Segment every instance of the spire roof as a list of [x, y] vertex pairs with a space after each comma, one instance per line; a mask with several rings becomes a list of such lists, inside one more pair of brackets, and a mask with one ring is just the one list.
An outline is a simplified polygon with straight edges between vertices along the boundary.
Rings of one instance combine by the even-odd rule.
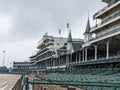
[[89, 33], [90, 33], [90, 26], [89, 17], [88, 19], [85, 32], [84, 33], [84, 34]]
[[72, 38], [71, 31], [70, 29], [69, 33], [67, 42], [72, 42]]

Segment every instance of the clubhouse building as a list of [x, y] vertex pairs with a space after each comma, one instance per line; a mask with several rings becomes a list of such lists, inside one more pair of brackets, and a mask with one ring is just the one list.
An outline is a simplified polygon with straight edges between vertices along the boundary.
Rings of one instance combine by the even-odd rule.
[[[68, 38], [58, 37], [51, 36], [47, 34], [45, 34], [39, 43], [37, 47], [38, 50], [37, 53], [29, 57], [30, 58], [29, 62], [14, 62], [13, 64], [13, 68], [14, 66], [13, 72], [20, 73], [24, 73], [35, 74], [39, 75], [39, 74], [47, 72], [54, 72], [58, 70], [71, 70], [90, 69], [103, 68], [110, 69], [119, 68], [120, 66], [120, 0], [103, 0], [101, 1], [107, 3], [107, 6], [100, 10], [96, 13], [93, 16], [93, 18], [96, 22], [96, 25], [92, 27], [90, 25], [89, 17], [88, 19], [86, 27], [84, 34], [84, 40], [82, 39], [76, 39], [72, 38], [71, 30], [68, 25], [68, 27], [67, 27], [69, 31]], [[102, 21], [99, 23], [97, 22], [98, 20], [99, 19]], [[26, 68], [26, 71], [23, 71], [25, 70]]]

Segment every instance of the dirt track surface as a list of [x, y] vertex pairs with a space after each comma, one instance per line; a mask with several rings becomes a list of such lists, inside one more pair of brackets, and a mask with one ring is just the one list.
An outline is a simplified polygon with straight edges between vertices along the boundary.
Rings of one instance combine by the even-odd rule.
[[9, 74], [0, 74], [0, 90], [12, 90], [13, 87], [19, 79], [20, 79], [21, 75], [17, 75]]

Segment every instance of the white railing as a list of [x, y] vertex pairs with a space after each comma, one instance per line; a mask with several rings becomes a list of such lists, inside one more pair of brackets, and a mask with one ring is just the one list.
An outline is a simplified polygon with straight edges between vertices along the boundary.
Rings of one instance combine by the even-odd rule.
[[99, 28], [102, 24], [101, 22], [96, 25], [92, 27], [91, 26], [91, 30], [92, 32], [95, 28]]
[[120, 16], [120, 12], [115, 14], [114, 15], [109, 17], [106, 19], [102, 21], [96, 25], [92, 27], [91, 26], [91, 31], [95, 30], [95, 29], [100, 27], [100, 26], [113, 19], [115, 19], [115, 18]]
[[116, 0], [114, 1], [115, 0], [112, 1], [106, 6], [96, 13], [95, 14], [93, 17], [95, 20], [95, 16], [101, 13], [106, 10], [119, 1], [120, 1], [120, 0]]
[[106, 6], [96, 13], [95, 14], [93, 17], [94, 17], [95, 20], [95, 16], [106, 10], [108, 7], [109, 9], [108, 5]]

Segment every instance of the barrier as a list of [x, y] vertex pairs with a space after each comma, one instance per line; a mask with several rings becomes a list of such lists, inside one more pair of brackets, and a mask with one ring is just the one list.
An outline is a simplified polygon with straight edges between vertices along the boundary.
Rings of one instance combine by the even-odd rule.
[[21, 86], [22, 82], [22, 76], [15, 84], [12, 88], [12, 90], [22, 90]]

